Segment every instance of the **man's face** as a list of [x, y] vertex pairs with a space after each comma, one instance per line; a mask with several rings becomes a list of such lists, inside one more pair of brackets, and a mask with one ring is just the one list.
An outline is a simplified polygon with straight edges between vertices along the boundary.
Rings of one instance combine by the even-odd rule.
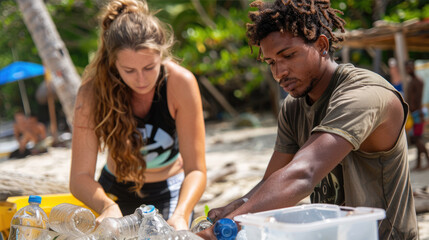
[[270, 66], [274, 79], [279, 83], [282, 88], [292, 96], [296, 98], [304, 97], [309, 94], [320, 78], [321, 59], [322, 57], [313, 44], [306, 44], [303, 39], [299, 37], [295, 37], [291, 34], [287, 32], [283, 33], [279, 32], [272, 32], [260, 42], [260, 44], [264, 59]]

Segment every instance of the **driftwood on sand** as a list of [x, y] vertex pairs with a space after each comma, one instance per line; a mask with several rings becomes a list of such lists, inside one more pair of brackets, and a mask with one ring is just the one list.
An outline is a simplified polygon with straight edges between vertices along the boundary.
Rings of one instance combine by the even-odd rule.
[[14, 173], [2, 171], [0, 169], [0, 201], [5, 201], [8, 197], [13, 196], [25, 196], [35, 194], [41, 195], [50, 194], [65, 193], [69, 192], [67, 183], [61, 182], [56, 181], [45, 177], [41, 178], [20, 173]]

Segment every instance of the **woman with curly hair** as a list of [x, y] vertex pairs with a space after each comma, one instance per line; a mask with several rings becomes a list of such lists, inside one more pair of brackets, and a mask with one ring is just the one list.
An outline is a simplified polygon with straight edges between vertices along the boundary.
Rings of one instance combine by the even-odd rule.
[[[145, 1], [133, 0], [115, 0], [109, 2], [105, 8], [101, 21], [100, 45], [94, 58], [85, 70], [82, 84], [79, 90], [75, 106], [70, 187], [72, 194], [99, 214], [98, 222], [107, 217], [119, 217], [130, 214], [142, 204], [153, 204], [170, 224], [177, 229], [187, 229], [193, 209], [203, 193], [206, 183], [205, 144], [205, 133], [201, 99], [197, 82], [193, 74], [172, 60], [170, 50], [173, 43], [172, 35], [166, 26], [151, 13]], [[108, 151], [108, 159], [97, 182], [94, 178], [98, 152], [105, 149]]]

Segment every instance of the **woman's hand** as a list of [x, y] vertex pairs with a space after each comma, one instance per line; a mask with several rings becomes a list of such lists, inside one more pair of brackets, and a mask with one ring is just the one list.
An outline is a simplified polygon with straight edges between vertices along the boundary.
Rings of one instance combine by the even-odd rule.
[[168, 220], [167, 223], [171, 226], [176, 230], [188, 230], [188, 223], [184, 216], [181, 216], [173, 214]]
[[101, 223], [103, 219], [109, 217], [118, 218], [123, 217], [122, 213], [118, 205], [119, 204], [113, 203], [110, 205], [109, 205], [103, 209], [101, 214], [96, 218], [96, 223], [97, 225]]

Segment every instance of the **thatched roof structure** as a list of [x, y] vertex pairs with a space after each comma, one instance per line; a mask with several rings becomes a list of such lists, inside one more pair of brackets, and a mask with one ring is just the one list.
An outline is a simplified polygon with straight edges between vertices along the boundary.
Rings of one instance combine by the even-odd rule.
[[398, 33], [402, 33], [405, 40], [406, 49], [409, 51], [425, 52], [429, 52], [429, 18], [422, 21], [412, 20], [402, 23], [389, 23], [382, 21], [376, 22], [374, 27], [370, 29], [357, 30], [353, 30], [345, 33], [345, 40], [342, 44], [343, 46], [347, 46], [351, 48], [366, 48], [368, 47], [386, 50], [395, 50], [395, 45], [398, 44], [397, 37], [395, 42], [395, 36]]

